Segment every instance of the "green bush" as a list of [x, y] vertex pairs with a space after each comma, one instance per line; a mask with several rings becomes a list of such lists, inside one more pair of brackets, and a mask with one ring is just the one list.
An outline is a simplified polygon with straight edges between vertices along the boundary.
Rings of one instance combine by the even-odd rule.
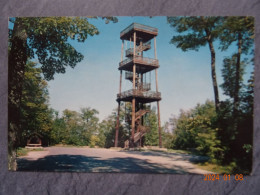
[[217, 159], [221, 154], [223, 150], [220, 146], [220, 141], [217, 137], [218, 128], [216, 128], [216, 115], [214, 103], [208, 100], [205, 104], [201, 105], [198, 104], [195, 108], [186, 112], [183, 110], [178, 118], [173, 119], [175, 128], [174, 129], [174, 135], [175, 137], [173, 141], [173, 148], [178, 149], [183, 149], [185, 150], [190, 149], [195, 149], [198, 154], [203, 155], [210, 157], [213, 161]]
[[90, 147], [93, 148], [95, 147], [100, 140], [96, 135], [92, 135], [90, 139]]

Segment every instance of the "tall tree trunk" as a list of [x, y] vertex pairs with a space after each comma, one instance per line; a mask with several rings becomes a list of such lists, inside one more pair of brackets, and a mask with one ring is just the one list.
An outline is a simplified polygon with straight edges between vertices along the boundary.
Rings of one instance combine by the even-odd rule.
[[212, 38], [211, 40], [211, 35], [210, 31], [206, 28], [205, 27], [205, 31], [207, 35], [208, 43], [211, 55], [211, 73], [213, 85], [215, 101], [215, 104], [216, 112], [220, 111], [219, 110], [219, 97], [217, 81], [216, 75], [215, 64], [215, 51], [213, 45]]
[[26, 32], [23, 30], [22, 19], [16, 18], [12, 34], [11, 43], [11, 49], [8, 58], [8, 117], [8, 122], [9, 120], [8, 127], [8, 166], [9, 170], [16, 170], [17, 167], [16, 162], [16, 149], [19, 143], [19, 137], [21, 136], [20, 121], [20, 109], [24, 72], [27, 59], [27, 41], [26, 43], [27, 37]]
[[236, 131], [238, 127], [238, 115], [239, 103], [239, 99], [240, 81], [240, 61], [242, 50], [241, 48], [242, 44], [242, 36], [240, 32], [238, 34], [238, 51], [237, 55], [236, 70], [235, 81], [234, 98], [233, 116], [234, 118], [234, 130]]

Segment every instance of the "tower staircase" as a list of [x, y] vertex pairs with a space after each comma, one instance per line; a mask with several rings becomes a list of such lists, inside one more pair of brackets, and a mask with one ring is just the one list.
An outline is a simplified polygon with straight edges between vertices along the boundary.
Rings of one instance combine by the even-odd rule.
[[141, 109], [135, 113], [135, 120], [138, 120], [139, 119], [144, 115], [149, 112], [151, 111], [149, 110], [143, 110]]
[[[148, 41], [148, 42], [141, 44], [135, 48], [137, 49], [136, 50], [135, 55], [140, 56], [141, 52], [146, 51], [150, 49], [151, 49], [151, 41]], [[133, 57], [133, 48], [130, 48], [126, 50], [126, 57]]]
[[[149, 132], [150, 128], [151, 127], [141, 125], [140, 120], [142, 116], [151, 111], [149, 110], [145, 110], [141, 109], [139, 110], [135, 113], [135, 115], [136, 127], [137, 131], [134, 135], [134, 142], [135, 146], [136, 144], [139, 145], [137, 144], [141, 145], [137, 142], [140, 141], [143, 136], [148, 132]], [[126, 140], [125, 143], [125, 148], [129, 148], [129, 140]]]
[[[140, 128], [144, 129], [143, 130], [135, 133], [134, 136], [134, 144], [137, 145], [141, 145], [137, 142], [139, 141], [139, 143], [141, 139], [150, 129], [150, 128], [146, 126], [141, 126], [140, 124]], [[125, 144], [124, 147], [125, 148], [129, 148], [129, 140], [127, 140], [123, 143]]]

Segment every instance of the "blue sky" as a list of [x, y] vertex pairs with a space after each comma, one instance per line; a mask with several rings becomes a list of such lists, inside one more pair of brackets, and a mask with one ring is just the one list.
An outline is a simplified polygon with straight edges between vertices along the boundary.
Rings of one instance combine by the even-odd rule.
[[[169, 43], [173, 35], [175, 34], [174, 29], [167, 24], [166, 17], [118, 17], [118, 23], [113, 23], [105, 24], [105, 21], [100, 19], [90, 19], [89, 21], [99, 29], [100, 34], [96, 36], [90, 37], [84, 43], [70, 42], [76, 49], [84, 55], [84, 60], [78, 64], [74, 69], [68, 67], [65, 74], [56, 74], [54, 80], [49, 82], [50, 104], [52, 108], [61, 112], [65, 109], [69, 109], [79, 111], [81, 107], [89, 107], [97, 109], [99, 113], [100, 120], [104, 119], [117, 107], [116, 96], [119, 90], [119, 77], [120, 73], [118, 70], [119, 63], [121, 59], [121, 47], [120, 32], [132, 23], [135, 22], [158, 28], [157, 45], [157, 56], [160, 66], [158, 70], [158, 78], [159, 90], [162, 94], [162, 100], [160, 103], [162, 125], [166, 121], [173, 115], [178, 115], [180, 109], [186, 110], [196, 106], [197, 103], [203, 103], [208, 99], [213, 101], [214, 97], [211, 77], [210, 60], [210, 54], [208, 46], [200, 48], [199, 52], [191, 51], [184, 52]], [[216, 64], [218, 85], [222, 84], [221, 71], [223, 56], [229, 56], [236, 51], [232, 47], [229, 51], [221, 52], [217, 49], [217, 44], [215, 44], [216, 54]], [[131, 88], [130, 82], [123, 79], [122, 92]], [[152, 71], [152, 88], [155, 89], [155, 73]], [[153, 50], [145, 53], [145, 57], [154, 57]], [[225, 99], [219, 86], [220, 96], [221, 100]], [[252, 70], [252, 66], [247, 69], [248, 74]]]

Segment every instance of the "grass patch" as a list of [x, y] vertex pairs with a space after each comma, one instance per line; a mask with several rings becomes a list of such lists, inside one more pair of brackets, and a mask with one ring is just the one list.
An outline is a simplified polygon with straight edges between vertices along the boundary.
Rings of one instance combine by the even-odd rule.
[[33, 149], [29, 149], [29, 151], [44, 151], [44, 149], [42, 148], [37, 148]]
[[78, 148], [89, 147], [90, 149], [90, 146], [84, 145], [77, 145], [63, 144], [57, 144], [50, 146], [50, 147], [54, 146], [52, 147], [74, 147]]
[[24, 156], [26, 156], [28, 154], [29, 150], [28, 149], [19, 147], [20, 148], [18, 148], [16, 153], [17, 157]]
[[16, 150], [18, 151], [16, 153], [17, 157], [24, 156], [25, 156], [29, 153], [27, 152], [36, 151], [44, 151], [44, 149], [42, 148], [29, 149], [20, 147]]
[[167, 149], [167, 153], [171, 153], [184, 154], [192, 154], [192, 152], [191, 151], [183, 150]]
[[217, 173], [218, 174], [232, 174], [234, 169], [234, 167], [231, 163], [231, 165], [224, 165], [226, 166], [211, 163], [207, 162], [202, 162], [204, 163], [200, 163], [196, 164], [197, 167], [201, 169]]
[[122, 150], [136, 151], [145, 152], [149, 151], [163, 153], [169, 153], [184, 154], [192, 154], [192, 152], [185, 150], [175, 150], [173, 149], [161, 150], [158, 148], [159, 149], [147, 148], [130, 148], [132, 149], [126, 148], [128, 149], [122, 148]]

